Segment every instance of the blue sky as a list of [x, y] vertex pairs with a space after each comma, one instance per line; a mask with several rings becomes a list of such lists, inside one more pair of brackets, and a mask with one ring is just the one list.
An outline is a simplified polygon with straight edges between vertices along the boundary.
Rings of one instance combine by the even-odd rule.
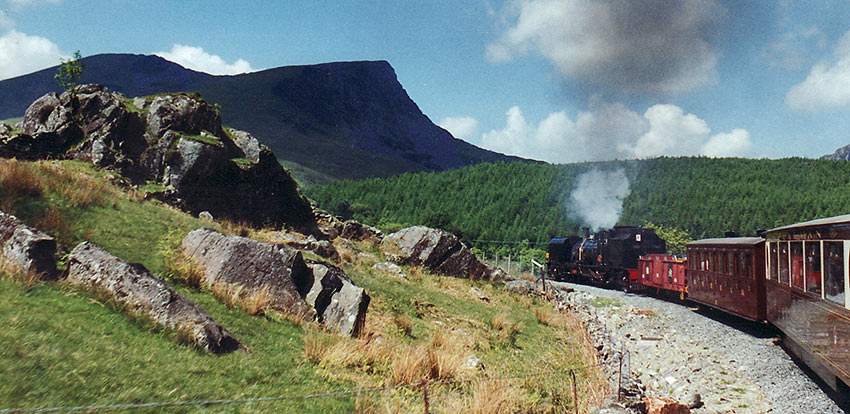
[[0, 80], [54, 65], [78, 49], [84, 56], [102, 53], [158, 54], [185, 66], [215, 74], [236, 73], [288, 65], [357, 60], [387, 60], [392, 64], [402, 85], [426, 115], [458, 136], [474, 144], [505, 153], [558, 162], [682, 155], [769, 157], [818, 157], [850, 143], [850, 8], [848, 0], [799, 1], [717, 0], [486, 0], [324, 1], [254, 1], [246, 2], [156, 1], [0, 0]]

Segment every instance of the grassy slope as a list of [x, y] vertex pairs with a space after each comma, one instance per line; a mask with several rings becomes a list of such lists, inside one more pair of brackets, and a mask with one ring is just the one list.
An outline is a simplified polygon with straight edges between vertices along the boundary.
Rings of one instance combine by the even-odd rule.
[[[481, 302], [470, 290], [470, 281], [434, 276], [415, 268], [406, 268], [411, 280], [402, 280], [370, 269], [381, 253], [373, 248], [371, 257], [341, 245], [346, 272], [372, 295], [365, 339], [345, 339], [323, 333], [310, 324], [293, 324], [285, 318], [251, 316], [217, 302], [209, 293], [175, 284], [178, 291], [197, 303], [252, 350], [216, 356], [179, 343], [174, 335], [128, 317], [84, 293], [77, 292], [60, 282], [30, 285], [0, 277], [0, 369], [0, 408], [58, 406], [299, 395], [397, 383], [417, 370], [404, 365], [407, 356], [440, 354], [450, 358], [438, 379], [478, 378], [481, 374], [462, 374], [458, 365], [473, 353], [484, 361], [489, 375], [509, 375], [550, 368], [561, 370], [586, 364], [593, 354], [575, 322], [551, 311], [547, 303], [522, 297], [516, 299], [489, 283], [472, 283], [491, 297], [492, 303]], [[163, 271], [163, 254], [174, 248], [186, 233], [200, 226], [222, 227], [218, 224], [205, 223], [159, 203], [143, 202], [139, 194], [124, 191], [106, 182], [104, 174], [74, 162], [23, 162], [0, 160], [0, 208], [58, 237], [69, 248], [85, 238], [99, 244], [117, 256], [140, 263], [158, 273]], [[400, 390], [357, 398], [353, 396], [311, 400], [212, 406], [208, 410], [227, 412], [275, 411], [287, 412], [374, 412], [388, 404], [400, 412], [422, 410], [417, 392]], [[516, 403], [530, 408], [545, 400], [569, 406], [565, 372], [558, 375], [501, 385], [496, 395], [513, 396]], [[494, 391], [470, 384], [434, 387], [432, 404], [445, 409], [468, 410]], [[581, 395], [599, 396], [600, 376], [591, 370], [584, 377]], [[250, 232], [255, 237], [273, 239], [274, 232]]]

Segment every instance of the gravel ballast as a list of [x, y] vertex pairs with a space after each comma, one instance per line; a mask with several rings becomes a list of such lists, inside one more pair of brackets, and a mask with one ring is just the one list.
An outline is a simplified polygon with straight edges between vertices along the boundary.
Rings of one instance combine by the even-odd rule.
[[652, 297], [569, 283], [553, 283], [558, 289], [559, 306], [575, 310], [583, 320], [600, 353], [600, 360], [611, 360], [610, 372], [618, 361], [620, 352], [625, 351], [626, 371], [631, 371], [632, 388], [639, 389], [643, 395], [670, 398], [692, 406], [691, 413], [841, 413], [845, 412], [798, 366], [779, 344], [778, 333], [769, 327], [742, 321], [713, 311], [697, 312], [695, 306], [686, 302], [666, 301]]

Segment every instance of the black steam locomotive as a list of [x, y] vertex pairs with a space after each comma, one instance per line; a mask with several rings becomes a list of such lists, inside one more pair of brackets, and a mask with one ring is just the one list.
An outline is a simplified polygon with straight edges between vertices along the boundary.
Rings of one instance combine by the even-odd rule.
[[636, 280], [638, 273], [638, 259], [645, 254], [662, 254], [666, 252], [666, 242], [657, 235], [653, 229], [629, 226], [617, 226], [612, 229], [604, 229], [590, 236], [588, 229], [584, 229], [584, 237], [573, 236], [565, 238], [555, 238], [549, 241], [547, 256], [548, 277], [554, 280], [565, 281], [583, 280], [628, 290], [631, 280]]

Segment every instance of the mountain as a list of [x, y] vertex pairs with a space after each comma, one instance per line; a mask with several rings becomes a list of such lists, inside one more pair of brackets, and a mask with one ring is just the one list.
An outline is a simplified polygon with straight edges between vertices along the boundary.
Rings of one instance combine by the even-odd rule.
[[[324, 183], [344, 178], [385, 177], [408, 171], [441, 171], [486, 162], [520, 159], [482, 149], [453, 137], [450, 133], [434, 124], [415, 104], [398, 81], [394, 70], [387, 61], [344, 62], [283, 67], [234, 76], [215, 76], [190, 70], [156, 56], [121, 54], [103, 54], [84, 58], [86, 66], [81, 82], [101, 84], [128, 97], [143, 96], [166, 92], [199, 92], [206, 101], [220, 105], [223, 121], [227, 125], [250, 132], [271, 149], [297, 175], [310, 181]], [[20, 117], [29, 104], [46, 92], [60, 90], [53, 77], [56, 71], [56, 67], [0, 82], [0, 119]]]
[[850, 161], [850, 145], [848, 145], [843, 147], [839, 148], [832, 154], [825, 155], [821, 157], [821, 159], [838, 160]]

